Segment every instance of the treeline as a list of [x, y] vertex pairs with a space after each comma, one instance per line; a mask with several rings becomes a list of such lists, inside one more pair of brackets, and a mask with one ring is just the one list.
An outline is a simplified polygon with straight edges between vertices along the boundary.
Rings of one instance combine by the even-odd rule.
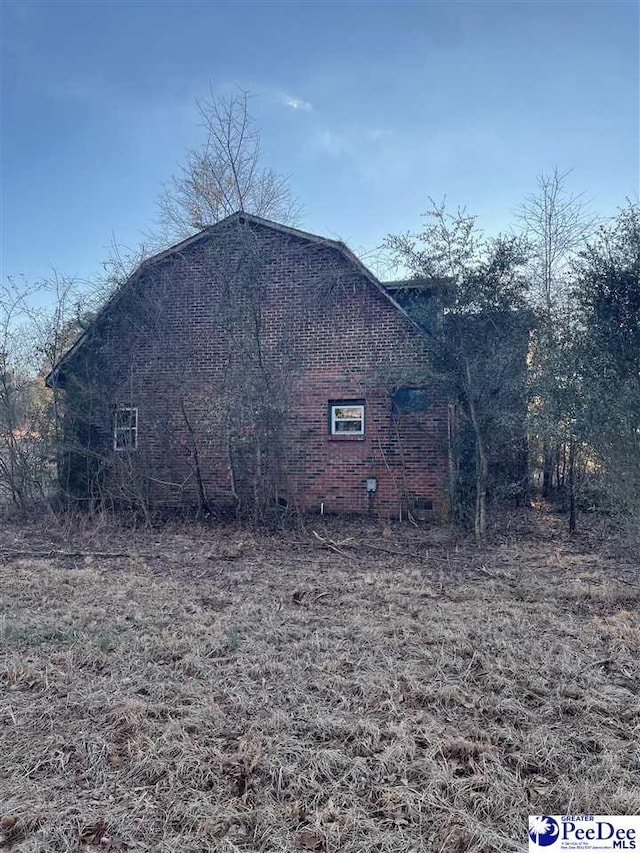
[[[463, 519], [472, 518], [477, 540], [485, 534], [487, 498], [505, 491], [498, 477], [502, 455], [517, 456], [518, 448], [505, 446], [505, 435], [519, 441], [512, 422], [519, 417], [520, 382], [526, 390], [528, 465], [528, 483], [513, 483], [515, 494], [554, 499], [568, 514], [569, 528], [575, 531], [578, 510], [600, 510], [637, 524], [640, 519], [640, 207], [629, 201], [611, 220], [603, 221], [592, 214], [581, 198], [568, 192], [569, 172], [540, 176], [537, 191], [523, 202], [511, 233], [489, 238], [480, 230], [476, 218], [461, 210], [451, 214], [433, 201], [426, 215], [427, 226], [419, 233], [389, 237], [387, 247], [412, 274], [443, 282], [445, 333], [432, 346], [431, 374], [444, 379], [459, 405], [462, 418], [475, 445], [470, 456], [475, 481], [471, 489], [457, 488], [458, 510]], [[525, 377], [517, 371], [523, 321], [530, 331]]]

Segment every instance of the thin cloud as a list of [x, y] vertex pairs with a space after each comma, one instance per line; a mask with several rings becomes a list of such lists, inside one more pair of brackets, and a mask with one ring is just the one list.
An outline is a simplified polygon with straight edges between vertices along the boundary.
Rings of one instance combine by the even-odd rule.
[[325, 129], [315, 134], [313, 141], [313, 146], [318, 150], [324, 154], [334, 157], [350, 156], [354, 153], [352, 141], [348, 133], [340, 131], [332, 131]]
[[364, 132], [365, 136], [369, 141], [376, 142], [389, 138], [393, 136], [393, 131], [386, 129], [375, 128], [371, 128]]
[[361, 159], [369, 149], [372, 153], [386, 148], [396, 140], [393, 130], [377, 128], [348, 127], [337, 130], [322, 129], [316, 132], [312, 141], [312, 147], [317, 151], [330, 157], [353, 157]]
[[310, 102], [303, 99], [287, 96], [283, 96], [284, 105], [296, 111], [309, 112], [313, 111], [313, 106]]

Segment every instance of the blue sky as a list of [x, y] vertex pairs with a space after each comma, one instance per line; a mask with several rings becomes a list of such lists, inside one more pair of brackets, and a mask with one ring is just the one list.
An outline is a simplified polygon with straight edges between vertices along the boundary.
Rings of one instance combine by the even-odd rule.
[[156, 224], [158, 194], [190, 148], [202, 141], [195, 100], [206, 95], [210, 82], [220, 93], [237, 84], [253, 92], [252, 112], [261, 131], [265, 163], [288, 175], [303, 208], [301, 228], [345, 240], [356, 252], [377, 247], [387, 233], [419, 228], [428, 196], [467, 206], [490, 232], [507, 226], [518, 203], [535, 188], [535, 178], [542, 170], [573, 168], [572, 189], [587, 192], [599, 214], [610, 215], [629, 195], [637, 199], [639, 183], [639, 6], [637, 2], [482, 2], [116, 2], [33, 2], [2, 0], [2, 276], [24, 274], [30, 282], [52, 271], [88, 278], [99, 273], [112, 241], [134, 248]]

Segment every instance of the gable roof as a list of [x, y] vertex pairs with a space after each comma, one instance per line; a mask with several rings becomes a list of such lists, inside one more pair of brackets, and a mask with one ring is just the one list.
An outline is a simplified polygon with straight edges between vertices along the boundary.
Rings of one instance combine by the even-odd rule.
[[162, 261], [179, 254], [186, 249], [210, 238], [219, 230], [235, 222], [239, 224], [252, 223], [262, 227], [312, 243], [326, 246], [338, 252], [361, 273], [364, 278], [419, 332], [424, 333], [424, 329], [407, 311], [396, 298], [392, 288], [387, 289], [349, 248], [342, 241], [334, 240], [265, 219], [256, 215], [238, 211], [182, 241], [144, 260], [120, 287], [111, 295], [79, 338], [62, 356], [45, 379], [46, 387], [55, 387], [57, 375], [61, 368], [83, 345], [97, 322], [116, 304], [126, 289], [130, 287], [146, 272]]

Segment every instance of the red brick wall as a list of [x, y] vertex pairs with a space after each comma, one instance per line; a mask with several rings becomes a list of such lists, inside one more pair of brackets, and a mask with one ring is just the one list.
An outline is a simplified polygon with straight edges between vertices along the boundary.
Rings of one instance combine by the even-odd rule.
[[[367, 373], [345, 375], [328, 367], [307, 372], [297, 385], [295, 396], [300, 401], [288, 429], [287, 438], [290, 496], [297, 506], [320, 511], [322, 504], [326, 512], [367, 512], [369, 508], [384, 516], [396, 517], [406, 511], [406, 496], [419, 495], [431, 499], [439, 513], [445, 513], [448, 499], [447, 406], [436, 400], [426, 413], [393, 415], [391, 401], [392, 385], [378, 384]], [[328, 421], [328, 401], [348, 398], [365, 400], [365, 436], [331, 436]], [[366, 489], [367, 478], [377, 479], [377, 489], [370, 503]]]
[[[231, 372], [243, 370], [236, 354], [242, 350], [242, 329], [235, 328], [225, 289], [242, 265], [243, 245], [251, 244], [251, 257], [260, 257], [260, 356], [266, 370], [280, 377], [273, 394], [283, 395], [281, 437], [283, 456], [279, 478], [279, 494], [296, 508], [315, 511], [364, 513], [370, 510], [383, 517], [398, 517], [414, 494], [432, 500], [437, 513], [446, 514], [448, 502], [448, 430], [446, 401], [434, 386], [427, 412], [393, 416], [391, 394], [400, 384], [424, 383], [425, 349], [421, 335], [338, 249], [256, 225], [240, 227], [236, 221], [213, 231], [210, 236], [187, 247], [178, 255], [156, 262], [128, 286], [96, 325], [93, 336], [66, 369], [99, 384], [101, 397], [110, 404], [133, 405], [139, 408], [139, 447], [133, 462], [149, 480], [150, 495], [161, 502], [177, 491], [196, 497], [192, 449], [182, 407], [198, 435], [198, 451], [205, 487], [214, 500], [231, 492], [229, 461], [221, 436], [223, 419], [217, 402]], [[340, 438], [329, 435], [328, 401], [349, 398], [365, 400], [366, 433], [363, 437]], [[366, 490], [366, 478], [377, 478], [377, 490], [370, 502]], [[246, 370], [247, 385], [255, 377]]]

